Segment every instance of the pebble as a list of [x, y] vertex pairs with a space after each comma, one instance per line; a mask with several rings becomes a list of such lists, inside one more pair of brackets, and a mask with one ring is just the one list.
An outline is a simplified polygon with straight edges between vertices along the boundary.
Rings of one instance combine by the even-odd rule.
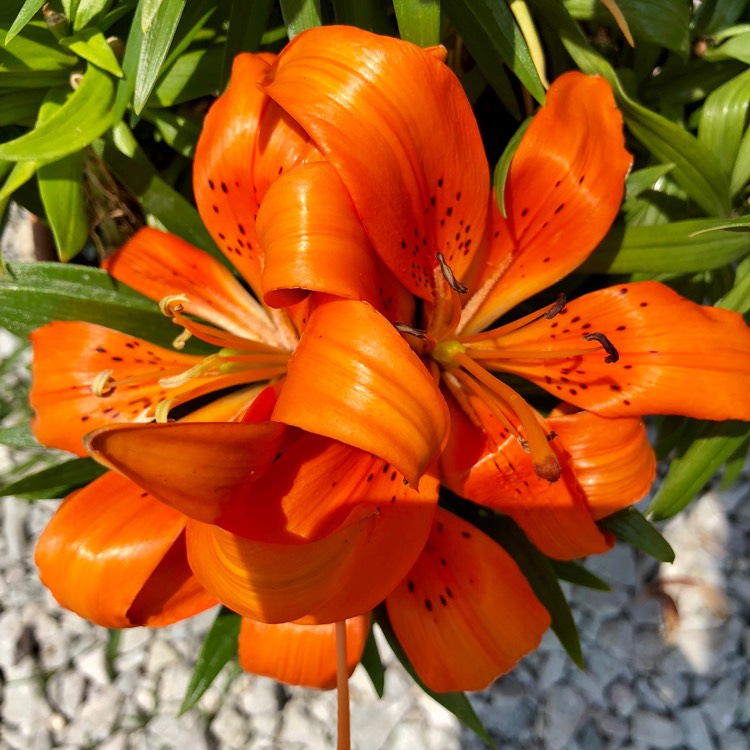
[[690, 750], [716, 750], [716, 746], [711, 737], [703, 712], [699, 709], [695, 707], [687, 707], [679, 709], [678, 718], [683, 730], [683, 741]]

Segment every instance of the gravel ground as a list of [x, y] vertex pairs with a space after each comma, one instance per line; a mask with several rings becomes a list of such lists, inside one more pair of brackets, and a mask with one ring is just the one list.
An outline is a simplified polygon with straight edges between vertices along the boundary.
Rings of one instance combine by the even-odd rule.
[[[748, 750], [750, 744], [750, 484], [747, 477], [728, 492], [708, 494], [663, 530], [677, 552], [676, 564], [663, 567], [622, 545], [608, 555], [588, 562], [590, 569], [612, 585], [610, 593], [567, 587], [588, 667], [581, 672], [567, 658], [552, 634], [546, 635], [539, 649], [489, 690], [469, 696], [500, 750]], [[0, 749], [195, 750], [321, 750], [335, 746], [335, 694], [280, 687], [271, 681], [226, 668], [192, 712], [176, 717], [198, 649], [215, 613], [210, 612], [166, 629], [123, 631], [113, 677], [107, 674], [105, 655], [108, 632], [61, 610], [38, 580], [33, 560], [33, 542], [57, 506], [57, 501], [28, 502], [8, 497], [0, 499]], [[353, 745], [360, 750], [479, 750], [487, 746], [457, 723], [452, 715], [421, 693], [384, 647], [380, 650], [388, 666], [385, 699], [378, 700], [364, 671], [359, 667], [351, 680]], [[12, 478], [20, 457], [0, 446], [0, 484]], [[0, 330], [0, 359], [5, 359], [18, 343]]]

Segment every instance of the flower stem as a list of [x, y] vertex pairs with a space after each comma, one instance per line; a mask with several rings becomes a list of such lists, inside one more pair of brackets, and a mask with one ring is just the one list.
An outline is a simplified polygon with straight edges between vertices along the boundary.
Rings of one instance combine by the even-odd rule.
[[337, 750], [350, 750], [350, 720], [349, 697], [347, 652], [346, 637], [346, 621], [336, 622], [336, 645], [337, 679], [338, 721], [338, 727]]

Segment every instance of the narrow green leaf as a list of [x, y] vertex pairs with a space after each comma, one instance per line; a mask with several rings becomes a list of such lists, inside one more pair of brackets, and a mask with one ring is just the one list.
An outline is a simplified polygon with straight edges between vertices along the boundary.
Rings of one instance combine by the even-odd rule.
[[482, 529], [502, 546], [514, 560], [529, 583], [536, 596], [549, 613], [551, 618], [551, 627], [573, 662], [580, 668], [584, 669], [584, 661], [577, 629], [568, 604], [560, 587], [558, 578], [549, 559], [534, 547], [517, 524], [508, 517], [495, 516], [491, 518], [483, 519]]
[[596, 250], [578, 270], [581, 273], [627, 274], [632, 273], [691, 273], [724, 266], [746, 255], [750, 250], [750, 234], [708, 232], [725, 226], [727, 222], [699, 219], [652, 226], [613, 227]]
[[700, 437], [679, 457], [673, 460], [667, 474], [646, 511], [655, 521], [671, 517], [688, 505], [711, 479], [725, 461], [729, 459], [748, 438], [748, 426], [745, 422], [708, 423]]
[[725, 462], [725, 466], [721, 480], [720, 489], [725, 490], [732, 486], [740, 477], [747, 462], [748, 454], [748, 448], [750, 448], [750, 434], [746, 439]]
[[378, 697], [382, 698], [384, 694], [385, 676], [385, 668], [382, 662], [374, 635], [373, 629], [371, 626], [360, 662], [368, 674]]
[[26, 0], [10, 28], [6, 33], [4, 45], [7, 46], [14, 37], [19, 33], [41, 8], [47, 0]]
[[25, 162], [16, 162], [13, 167], [0, 190], [0, 211], [3, 211], [5, 205], [12, 194], [32, 178], [38, 167], [37, 161], [27, 161]]
[[[185, 53], [191, 44], [200, 34], [207, 22], [216, 11], [217, 7], [215, 0], [192, 0], [186, 5], [178, 25], [168, 54], [162, 66], [162, 75]], [[214, 40], [216, 36], [215, 30], [207, 29], [204, 34], [205, 39], [210, 42]], [[211, 74], [217, 89], [219, 80], [218, 69], [213, 69]]]
[[83, 188], [83, 154], [78, 152], [40, 166], [38, 170], [39, 192], [61, 261], [68, 261], [82, 250], [89, 236], [89, 225]]
[[146, 33], [155, 19], [158, 12], [164, 0], [142, 0], [143, 4], [143, 8], [141, 20], [141, 28], [144, 33]]
[[746, 64], [750, 64], [750, 31], [733, 37], [717, 47], [709, 48], [704, 55], [704, 59], [711, 61], [717, 60], [736, 59]]
[[322, 25], [320, 6], [320, 0], [280, 0], [280, 5], [283, 18], [287, 28], [287, 33], [290, 40], [295, 36], [306, 29]]
[[[108, 470], [90, 458], [76, 458], [44, 469], [0, 487], [0, 495], [22, 495], [28, 493], [42, 493], [55, 490], [63, 486], [73, 488], [82, 486], [102, 475]], [[50, 498], [56, 495], [50, 494]]]
[[0, 444], [13, 448], [26, 449], [40, 448], [41, 446], [32, 434], [28, 423], [0, 428]]
[[[4, 47], [0, 46], [0, 86], [4, 87], [28, 89], [59, 85], [67, 81], [72, 68], [78, 63], [78, 59], [73, 55], [60, 48], [56, 39], [45, 25], [34, 21], [28, 24]], [[0, 27], [0, 36], [5, 32], [5, 27]]]
[[[140, 114], [153, 90], [175, 33], [187, 0], [163, 0], [155, 11], [153, 20], [144, 31], [137, 69], [133, 99], [133, 107], [136, 114]], [[140, 0], [145, 4], [149, 0]], [[142, 30], [144, 19], [142, 16]]]
[[353, 26], [385, 35], [392, 34], [392, 27], [387, 14], [387, 5], [377, 0], [333, 0], [334, 13], [337, 24]]
[[495, 195], [501, 212], [505, 218], [506, 212], [504, 201], [504, 194], [505, 184], [512, 159], [525, 132], [531, 122], [532, 118], [527, 118], [521, 124], [506, 146], [495, 168], [493, 178], [493, 186], [495, 191]]
[[747, 188], [750, 181], [750, 126], [745, 131], [738, 148], [730, 179], [730, 189], [732, 196], [735, 196], [741, 191]]
[[719, 233], [725, 231], [734, 231], [739, 233], [748, 231], [750, 227], [750, 216], [742, 216], [735, 219], [731, 219], [715, 222], [704, 228], [697, 229], [691, 233], [690, 237], [696, 237], [711, 233]]
[[191, 50], [180, 56], [163, 74], [154, 90], [149, 105], [156, 107], [169, 107], [214, 93], [218, 84], [217, 70], [222, 63], [224, 51], [221, 46], [215, 45], [206, 48]]
[[652, 526], [640, 512], [634, 508], [630, 507], [617, 512], [599, 521], [599, 526], [603, 529], [610, 532], [618, 539], [634, 546], [657, 560], [664, 562], [672, 562], [674, 558], [674, 552], [669, 544], [653, 525]]
[[33, 125], [40, 106], [45, 94], [45, 90], [36, 89], [0, 91], [0, 127], [13, 124]]
[[746, 258], [736, 269], [733, 287], [728, 291], [717, 301], [715, 306], [736, 311], [744, 315], [750, 311], [750, 258]]
[[675, 165], [671, 175], [693, 200], [710, 216], [727, 216], [730, 210], [729, 187], [729, 176], [722, 170], [709, 150], [693, 136], [683, 128], [632, 100], [625, 92], [613, 68], [603, 57], [593, 50], [579, 28], [561, 4], [544, 2], [544, 0], [530, 0], [540, 13], [560, 36], [568, 52], [583, 73], [601, 75], [609, 81], [630, 132], [661, 162]]
[[421, 681], [400, 644], [392, 628], [384, 607], [380, 606], [375, 611], [375, 618], [389, 645], [401, 664], [423, 691], [441, 705], [456, 716], [463, 724], [493, 748], [497, 749], [488, 732], [477, 716], [466, 696], [463, 692], [438, 693], [430, 689]]
[[750, 106], [750, 69], [744, 73], [719, 87], [708, 96], [701, 110], [698, 132], [698, 138], [715, 156], [721, 167], [727, 174], [731, 174], [737, 157], [746, 123], [748, 110]]
[[60, 45], [72, 51], [82, 58], [105, 71], [121, 78], [123, 73], [119, 63], [112, 49], [101, 31], [93, 27], [82, 30], [60, 40]]
[[597, 576], [592, 573], [581, 564], [571, 561], [550, 560], [553, 569], [558, 578], [579, 586], [602, 591], [610, 591], [611, 587], [607, 583]]
[[226, 608], [222, 607], [205, 639], [194, 668], [178, 715], [182, 715], [195, 705], [210, 686], [223, 667], [237, 654], [241, 617]]
[[651, 189], [659, 179], [667, 174], [673, 169], [674, 165], [670, 164], [661, 164], [649, 167], [633, 171], [626, 177], [625, 192], [625, 202], [637, 197], [646, 190]]
[[118, 629], [109, 629], [108, 632], [104, 655], [105, 669], [110, 681], [114, 681], [117, 675], [116, 662], [119, 652], [122, 630]]
[[422, 47], [434, 46], [440, 43], [440, 0], [394, 0], [394, 8], [396, 15], [400, 37]]
[[[79, 0], [79, 2], [75, 17], [74, 26], [74, 31], [79, 31], [85, 27], [98, 16], [102, 16], [113, 2], [113, 0]], [[101, 26], [100, 29], [104, 30], [107, 26]], [[127, 3], [122, 4], [127, 5]]]
[[179, 115], [168, 109], [159, 110], [153, 109], [146, 109], [143, 118], [155, 126], [166, 143], [177, 152], [190, 159], [194, 157], [196, 143], [201, 132], [202, 120], [197, 118]]
[[25, 338], [35, 329], [53, 320], [80, 320], [95, 323], [138, 336], [163, 346], [170, 346], [175, 336], [175, 328], [160, 312], [155, 303], [113, 279], [104, 271], [94, 268], [56, 263], [8, 264], [11, 280], [0, 281], [0, 325], [21, 338]]
[[159, 177], [156, 169], [150, 162], [125, 124], [120, 122], [107, 137], [95, 145], [95, 149], [122, 184], [138, 198], [147, 216], [152, 216], [168, 230], [209, 253], [226, 265], [230, 264], [218, 248], [203, 224], [195, 208], [181, 195]]
[[527, 45], [513, 15], [504, 0], [445, 0], [444, 7], [455, 27], [464, 40], [489, 83], [494, 87], [495, 72], [498, 68], [498, 61], [504, 62], [539, 103], [544, 104], [545, 92]]
[[230, 0], [231, 4], [222, 65], [222, 74], [221, 83], [225, 84], [229, 79], [233, 60], [239, 53], [245, 51], [254, 52], [258, 51], [263, 33], [267, 26], [273, 5], [273, 0]]
[[0, 145], [0, 158], [12, 161], [43, 161], [54, 160], [80, 150], [104, 133], [111, 125], [111, 108], [115, 92], [113, 79], [95, 66], [89, 65], [78, 87], [56, 113], [30, 132], [12, 141]]

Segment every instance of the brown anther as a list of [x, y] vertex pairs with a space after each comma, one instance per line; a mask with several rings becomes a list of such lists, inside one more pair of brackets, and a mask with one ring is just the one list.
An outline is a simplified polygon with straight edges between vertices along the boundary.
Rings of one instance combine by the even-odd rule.
[[553, 483], [559, 479], [561, 472], [560, 465], [554, 456], [548, 455], [543, 460], [541, 463], [534, 463], [534, 470], [537, 476], [548, 481], [548, 482]]
[[554, 439], [558, 437], [557, 433], [554, 431], [550, 431], [550, 433], [548, 433], [546, 437], [548, 442], [552, 442]]
[[555, 303], [548, 311], [543, 314], [543, 317], [547, 319], [552, 319], [562, 311], [567, 303], [567, 299], [565, 293], [560, 293]]
[[469, 291], [468, 287], [457, 280], [452, 270], [446, 261], [444, 255], [439, 251], [436, 256], [441, 268], [442, 273], [444, 277], [453, 290], [460, 294], [465, 294]]
[[428, 335], [425, 330], [416, 328], [408, 324], [398, 323], [394, 323], [394, 327], [402, 334], [407, 334], [413, 336], [422, 340], [426, 340]]
[[606, 363], [616, 363], [619, 359], [619, 354], [616, 348], [604, 334], [599, 332], [595, 332], [583, 335], [583, 339], [587, 341], [596, 341], [600, 344], [607, 354], [604, 361]]

